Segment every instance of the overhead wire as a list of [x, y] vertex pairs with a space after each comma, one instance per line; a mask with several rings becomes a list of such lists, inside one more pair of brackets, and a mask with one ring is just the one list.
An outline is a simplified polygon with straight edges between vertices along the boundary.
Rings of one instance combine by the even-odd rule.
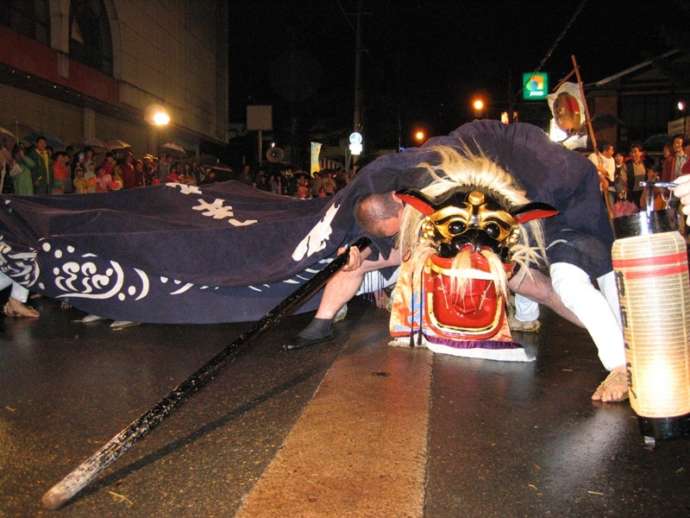
[[[558, 45], [565, 36], [572, 26], [584, 8], [588, 0], [582, 0], [573, 13], [567, 23], [554, 42], [543, 57], [535, 71], [539, 73], [553, 53]], [[523, 89], [522, 84], [513, 97], [518, 97]]]
[[536, 71], [540, 71], [551, 56], [556, 48], [560, 42], [565, 36], [572, 26], [577, 18], [584, 8], [584, 7], [588, 0], [582, 0], [566, 25], [547, 52], [537, 67]]
[[336, 2], [340, 10], [348, 25], [353, 32], [355, 31], [355, 28], [348, 16], [342, 5], [340, 0], [336, 0]]

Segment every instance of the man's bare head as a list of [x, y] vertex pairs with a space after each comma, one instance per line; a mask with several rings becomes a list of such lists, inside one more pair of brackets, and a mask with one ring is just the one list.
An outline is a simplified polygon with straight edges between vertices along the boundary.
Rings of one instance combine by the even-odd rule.
[[400, 226], [400, 217], [403, 205], [393, 192], [389, 192], [381, 194], [372, 194], [365, 197], [358, 201], [355, 207], [355, 216], [358, 223], [366, 232], [374, 236], [385, 237], [393, 236], [398, 233]]

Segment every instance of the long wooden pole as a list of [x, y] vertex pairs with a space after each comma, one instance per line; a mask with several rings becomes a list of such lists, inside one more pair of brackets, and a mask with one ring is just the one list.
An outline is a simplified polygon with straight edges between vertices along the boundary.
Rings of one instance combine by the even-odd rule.
[[[322, 287], [348, 260], [348, 253], [343, 253], [264, 316], [249, 330], [242, 334], [170, 392], [169, 394], [112, 438], [98, 450], [44, 494], [41, 502], [45, 508], [56, 509], [62, 506], [92, 481], [106, 468], [155, 428], [179, 406], [215, 378], [222, 368], [234, 361], [240, 354], [246, 352], [259, 335], [276, 326], [281, 319], [299, 307]], [[361, 250], [371, 243], [367, 238], [361, 238], [353, 244]]]
[[[592, 125], [587, 100], [585, 94], [584, 87], [575, 55], [571, 55], [574, 73], [575, 73], [585, 111], [585, 120], [588, 132], [594, 151], [599, 158], [600, 155], [595, 134]], [[600, 182], [601, 189], [603, 193], [604, 199], [608, 214], [609, 219], [613, 219], [613, 208], [608, 193], [609, 181], [607, 177], [605, 182]]]
[[563, 77], [553, 89], [554, 92], [558, 90], [562, 84], [563, 85], [566, 82], [575, 74], [575, 70], [571, 70], [565, 77]]
[[585, 119], [589, 135], [594, 149], [598, 154], [598, 148], [595, 135], [593, 129], [587, 101], [585, 96], [585, 92], [578, 65], [575, 56], [571, 54], [571, 59], [573, 64], [574, 70], [578, 84], [584, 107], [585, 113]]

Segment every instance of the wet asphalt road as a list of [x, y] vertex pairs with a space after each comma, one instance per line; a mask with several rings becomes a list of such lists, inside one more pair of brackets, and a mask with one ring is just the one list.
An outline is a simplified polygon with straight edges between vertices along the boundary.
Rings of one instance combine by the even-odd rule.
[[[99, 447], [235, 338], [246, 325], [194, 326], [138, 326], [113, 333], [104, 322], [86, 326], [70, 322], [82, 313], [59, 311], [52, 302], [41, 302], [42, 314], [40, 321], [7, 320], [0, 348], [0, 516], [26, 516], [40, 514], [39, 500], [43, 492]], [[335, 357], [339, 347], [337, 343], [309, 351], [285, 353], [276, 349], [284, 335], [279, 330], [223, 371], [214, 382], [179, 409], [158, 428], [105, 472], [96, 483], [57, 514], [68, 516], [232, 516], [244, 495], [267, 465]], [[295, 317], [289, 323], [302, 326], [305, 317]]]
[[538, 335], [514, 334], [516, 339], [537, 352], [537, 360], [530, 364], [469, 360], [436, 356], [434, 360], [429, 459], [427, 469], [426, 515], [432, 517], [542, 517], [690, 517], [690, 440], [659, 442], [653, 451], [644, 448], [636, 417], [628, 404], [604, 404], [590, 402], [590, 395], [606, 374], [595, 355], [594, 346], [586, 332], [551, 314], [546, 316], [542, 330]]
[[[352, 304], [349, 318], [338, 326], [340, 340], [311, 350], [285, 353], [278, 348], [283, 339], [303, 326], [308, 317], [292, 317], [220, 374], [217, 379], [99, 477], [94, 484], [60, 512], [41, 511], [39, 501], [43, 492], [232, 340], [246, 325], [194, 326], [146, 325], [113, 332], [104, 323], [74, 324], [81, 312], [59, 310], [54, 302], [42, 299], [35, 304], [43, 310], [40, 321], [5, 320], [0, 342], [0, 516], [231, 516], [273, 457], [335, 358], [353, 348], [382, 346], [347, 342], [354, 326], [386, 326], [386, 314], [365, 303]], [[523, 336], [537, 356], [537, 362], [516, 364], [435, 356], [433, 363], [425, 509], [426, 517], [487, 516], [598, 516], [690, 517], [690, 440], [661, 442], [653, 452], [643, 448], [636, 420], [628, 405], [595, 405], [588, 398], [604, 375], [587, 334], [548, 314], [540, 336]]]

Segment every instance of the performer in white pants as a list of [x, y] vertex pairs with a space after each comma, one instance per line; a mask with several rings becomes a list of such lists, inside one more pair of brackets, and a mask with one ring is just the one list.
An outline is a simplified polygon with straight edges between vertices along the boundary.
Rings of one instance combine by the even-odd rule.
[[3, 313], [7, 316], [12, 317], [20, 317], [35, 318], [39, 317], [39, 312], [26, 304], [30, 292], [25, 287], [14, 281], [8, 276], [0, 271], [0, 292], [11, 285], [12, 287], [10, 296], [3, 309]]
[[[606, 370], [613, 370], [625, 363], [624, 346], [618, 298], [615, 282], [614, 273], [610, 272], [596, 279], [600, 290], [595, 288], [586, 272], [572, 264], [561, 262], [550, 265], [550, 276], [553, 289], [567, 309], [571, 311], [588, 331], [597, 348], [599, 358]], [[524, 323], [536, 321], [539, 317], [539, 304], [533, 300], [517, 293], [515, 299], [515, 319]]]
[[[623, 335], [618, 315], [616, 292], [612, 274], [611, 249], [613, 234], [601, 197], [595, 168], [587, 159], [552, 142], [540, 128], [520, 123], [504, 125], [497, 121], [476, 121], [462, 126], [447, 136], [432, 139], [419, 149], [382, 158], [368, 165], [367, 172], [395, 179], [394, 185], [371, 185], [370, 194], [381, 194], [391, 190], [422, 189], [428, 184], [418, 173], [423, 164], [438, 163], [439, 146], [452, 148], [461, 154], [486, 156], [511, 175], [529, 200], [545, 203], [559, 211], [558, 215], [543, 220], [546, 255], [550, 264], [550, 278], [536, 270], [518, 271], [507, 283], [511, 291], [548, 306], [562, 316], [588, 330], [596, 346], [603, 365], [611, 373], [591, 396], [596, 401], [622, 401], [628, 396]], [[337, 311], [357, 292], [365, 272], [398, 264], [401, 258], [392, 253], [384, 260], [393, 244], [376, 242], [377, 237], [384, 236], [390, 239], [400, 230], [400, 207], [394, 196], [371, 213], [370, 222], [358, 217], [360, 231], [372, 238], [374, 246], [383, 254], [369, 261], [366, 254], [351, 253], [351, 262], [329, 281], [313, 321], [285, 346], [289, 349], [312, 345], [333, 338], [332, 321]], [[517, 320], [535, 320], [539, 309], [518, 298]], [[599, 280], [602, 292], [593, 287], [592, 280]], [[363, 206], [367, 194], [363, 194], [359, 207]]]
[[[597, 348], [598, 355], [604, 367], [612, 373], [597, 389], [592, 396], [593, 400], [620, 401], [627, 396], [624, 342], [614, 275], [612, 271], [596, 279], [601, 291], [595, 288], [586, 272], [574, 264], [559, 261], [550, 266], [550, 279], [534, 269], [516, 276], [508, 285], [515, 293], [516, 319], [522, 321], [536, 321], [539, 316], [539, 303], [543, 303], [568, 320], [587, 329]], [[315, 317], [303, 333], [308, 342], [316, 343], [332, 337], [331, 324], [337, 312], [359, 289], [366, 274], [379, 269], [398, 265], [400, 261], [398, 250], [394, 249], [388, 259], [366, 260], [370, 249], [361, 252], [353, 247], [347, 265], [329, 281]], [[393, 236], [399, 227], [398, 216], [394, 215], [368, 230], [371, 235]], [[304, 345], [288, 346], [288, 348], [297, 348]], [[327, 335], [320, 334], [327, 329]]]

